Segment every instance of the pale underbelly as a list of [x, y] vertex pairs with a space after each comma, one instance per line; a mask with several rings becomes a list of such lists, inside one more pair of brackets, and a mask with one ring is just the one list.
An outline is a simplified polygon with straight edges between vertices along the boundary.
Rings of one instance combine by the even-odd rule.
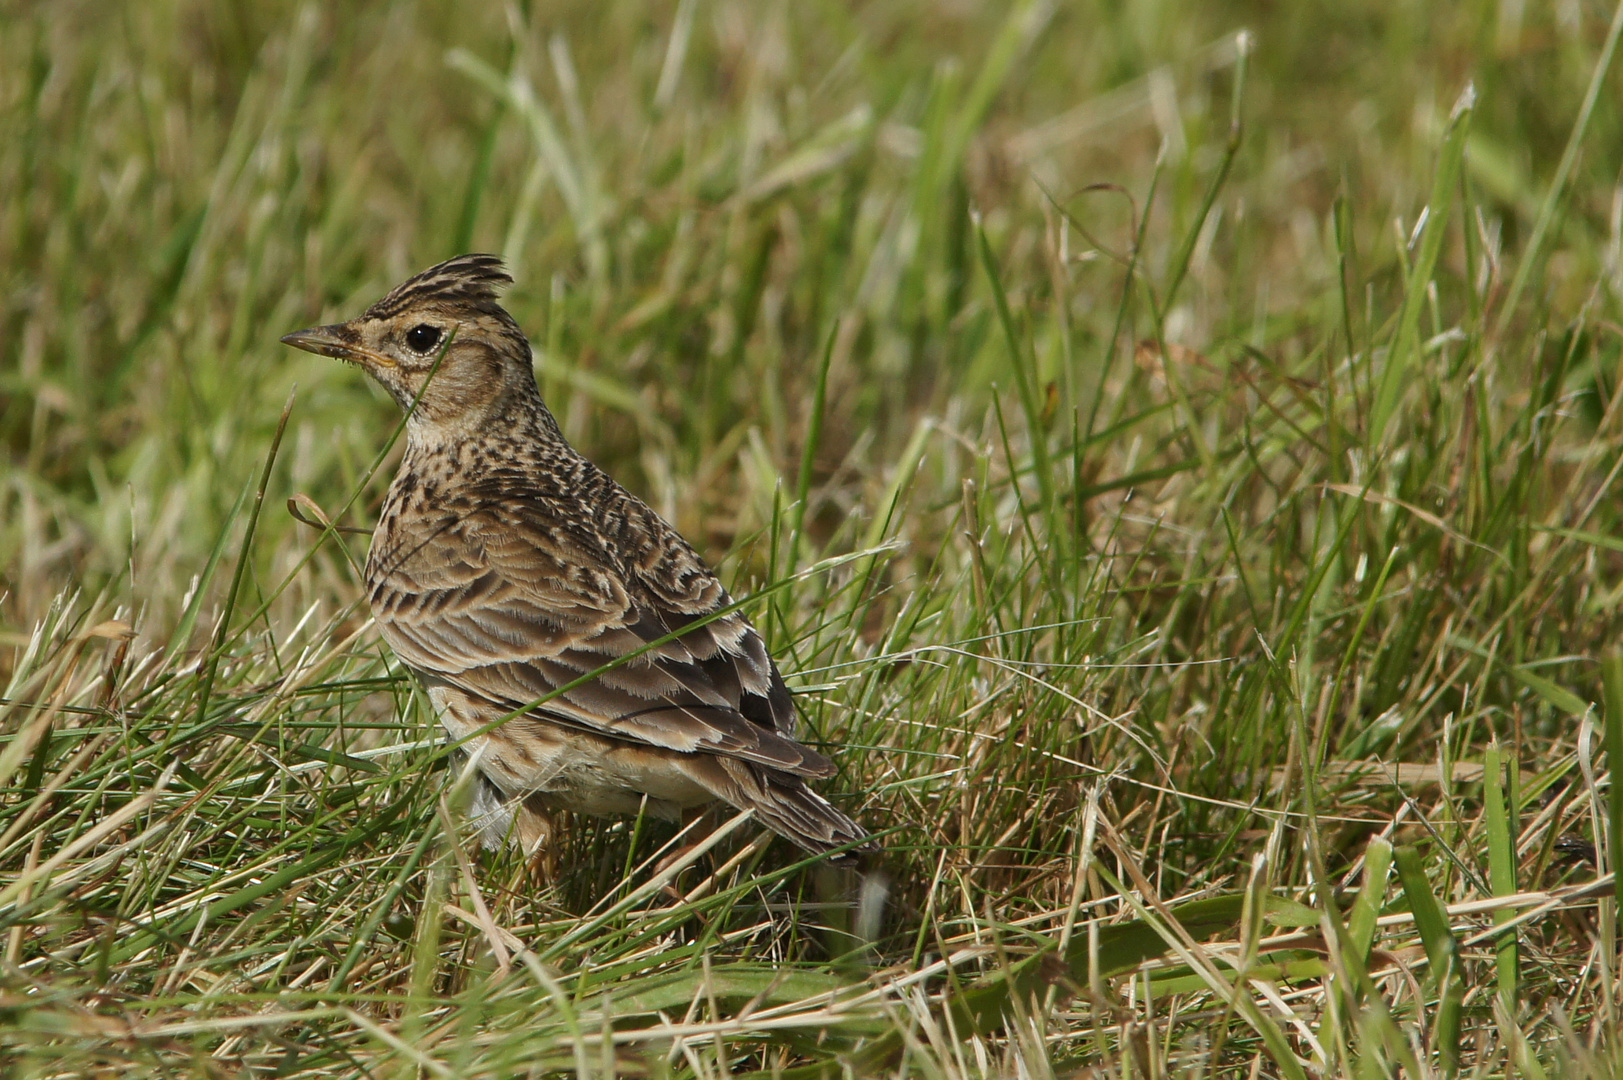
[[649, 814], [675, 820], [684, 809], [710, 803], [717, 797], [692, 779], [682, 766], [679, 752], [599, 736], [569, 728], [535, 716], [519, 716], [484, 734], [473, 735], [493, 719], [471, 710], [460, 693], [449, 687], [430, 687], [429, 697], [452, 740], [467, 739], [462, 748], [478, 758], [479, 769], [509, 798], [517, 800], [535, 796], [558, 808], [595, 815], [635, 814], [646, 804]]

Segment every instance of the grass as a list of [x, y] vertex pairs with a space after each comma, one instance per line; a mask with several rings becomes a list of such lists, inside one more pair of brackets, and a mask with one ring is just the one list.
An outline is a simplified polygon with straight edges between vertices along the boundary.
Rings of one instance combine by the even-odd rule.
[[[0, 714], [0, 1071], [9, 1076], [709, 1076], [1612, 1075], [1623, 988], [1612, 871], [1623, 852], [1609, 766], [1623, 750], [1623, 463], [1619, 16], [1599, 5], [912, 4], [534, 4], [472, 9], [388, 0], [355, 9], [162, 1], [105, 12], [55, 3], [10, 12], [0, 44]], [[749, 605], [842, 774], [826, 788], [887, 841], [885, 868], [864, 880], [806, 863], [735, 818], [673, 865], [674, 830], [656, 821], [572, 820], [552, 883], [472, 844], [432, 716], [366, 622], [356, 568], [393, 463], [394, 405], [351, 371], [275, 343], [288, 330], [353, 313], [411, 271], [461, 250], [501, 251], [519, 279], [509, 305], [536, 343], [538, 379], [569, 436], [692, 537]]]

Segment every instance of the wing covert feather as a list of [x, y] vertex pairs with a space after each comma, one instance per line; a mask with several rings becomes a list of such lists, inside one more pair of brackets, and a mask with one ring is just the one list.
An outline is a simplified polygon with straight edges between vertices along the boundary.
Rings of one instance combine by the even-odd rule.
[[[385, 638], [409, 667], [513, 712], [731, 603], [723, 587], [690, 547], [649, 510], [634, 532], [650, 542], [618, 566], [590, 537], [553, 520], [535, 499], [508, 499], [431, 521], [393, 519], [377, 534], [367, 568], [372, 609]], [[683, 752], [720, 753], [800, 776], [829, 776], [832, 762], [794, 741], [791, 699], [757, 632], [736, 612], [713, 620], [560, 694], [541, 707], [547, 716], [593, 731]]]

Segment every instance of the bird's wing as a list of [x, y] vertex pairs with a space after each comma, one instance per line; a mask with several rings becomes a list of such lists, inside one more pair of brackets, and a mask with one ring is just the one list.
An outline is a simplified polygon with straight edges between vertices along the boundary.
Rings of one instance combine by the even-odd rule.
[[[635, 526], [624, 530], [636, 553], [628, 570], [637, 587], [640, 622], [630, 628], [647, 642], [660, 639], [732, 603], [731, 597], [699, 555], [665, 522], [644, 505], [629, 498], [622, 510]], [[741, 612], [734, 611], [683, 633], [678, 640], [688, 653], [684, 662], [693, 667], [682, 679], [702, 681], [720, 690], [751, 722], [793, 739], [796, 716], [790, 694], [760, 635]]]
[[544, 703], [538, 711], [567, 724], [672, 750], [721, 754], [805, 777], [831, 774], [829, 759], [793, 741], [790, 698], [757, 633], [738, 612], [716, 618], [607, 671], [600, 670], [731, 602], [721, 585], [693, 551], [647, 508], [633, 502], [631, 511], [644, 516], [614, 539], [631, 541], [625, 560], [611, 558], [594, 534], [549, 512], [543, 502], [505, 497], [435, 521], [396, 519], [377, 535], [367, 571], [371, 607], [385, 637], [405, 664], [429, 677], [446, 681], [506, 711], [516, 710], [587, 676], [593, 676]]

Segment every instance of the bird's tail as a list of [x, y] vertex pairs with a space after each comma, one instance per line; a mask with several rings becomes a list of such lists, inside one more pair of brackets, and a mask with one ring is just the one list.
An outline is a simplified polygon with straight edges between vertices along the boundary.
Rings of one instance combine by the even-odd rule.
[[685, 769], [694, 781], [737, 809], [752, 810], [764, 825], [808, 852], [819, 854], [844, 849], [834, 860], [851, 863], [877, 848], [866, 830], [795, 776], [735, 758], [694, 754], [683, 759]]

